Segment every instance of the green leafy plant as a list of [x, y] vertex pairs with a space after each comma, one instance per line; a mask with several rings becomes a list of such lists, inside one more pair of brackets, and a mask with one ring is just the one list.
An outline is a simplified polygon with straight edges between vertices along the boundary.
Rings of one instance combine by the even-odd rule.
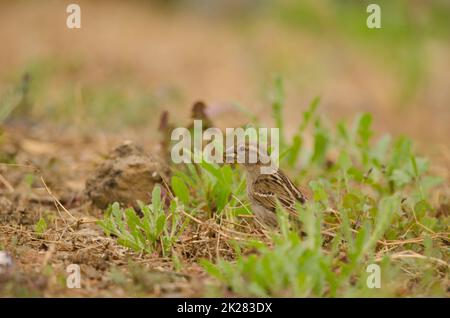
[[[442, 180], [429, 174], [429, 161], [415, 154], [412, 142], [404, 136], [393, 138], [387, 134], [375, 140], [371, 113], [361, 113], [350, 124], [342, 121], [333, 127], [318, 111], [320, 99], [315, 98], [301, 116], [299, 125], [292, 139], [287, 141], [283, 135], [282, 167], [294, 180], [299, 179], [313, 191], [307, 204], [297, 207], [299, 219], [293, 222], [281, 208], [278, 212], [279, 228], [259, 234], [256, 223], [249, 223], [251, 211], [246, 195], [246, 181], [239, 166], [218, 165], [202, 161], [198, 164], [186, 164], [173, 167], [171, 186], [174, 196], [168, 209], [164, 208], [160, 200], [159, 188], [154, 189], [152, 205], [141, 205], [142, 217], [132, 209], [123, 209], [117, 204], [113, 204], [100, 224], [108, 235], [116, 236], [119, 243], [140, 252], [160, 252], [164, 255], [170, 254], [175, 243], [183, 244], [181, 236], [189, 221], [193, 220], [199, 228], [208, 228], [209, 237], [203, 241], [213, 242], [215, 254], [199, 261], [207, 273], [217, 280], [219, 293], [226, 288], [238, 296], [300, 296], [304, 297], [381, 296], [396, 296], [404, 292], [404, 286], [409, 285], [408, 295], [430, 294], [445, 295], [445, 278], [449, 270], [447, 249], [449, 216], [438, 214], [432, 192]], [[284, 104], [281, 80], [277, 84], [273, 108], [273, 119], [283, 126], [282, 109]], [[370, 289], [366, 283], [368, 276], [367, 269], [370, 264], [380, 265], [382, 289]], [[173, 267], [181, 269], [182, 260], [177, 253], [172, 253]], [[312, 140], [311, 147], [303, 142], [308, 138]]]
[[[301, 176], [311, 180], [309, 186], [313, 193], [311, 200], [306, 205], [297, 207], [301, 225], [301, 231], [286, 218], [279, 217], [279, 231], [275, 231], [269, 241], [246, 241], [235, 245], [236, 260], [232, 261], [219, 259], [215, 262], [204, 260], [200, 261], [206, 271], [220, 282], [220, 286], [230, 288], [236, 295], [268, 297], [298, 296], [302, 297], [345, 296], [396, 296], [404, 281], [413, 280], [415, 293], [426, 292], [430, 287], [438, 294], [445, 294], [445, 284], [439, 279], [448, 273], [447, 257], [441, 252], [446, 249], [439, 237], [447, 237], [448, 217], [438, 221], [436, 210], [432, 207], [430, 192], [441, 180], [428, 174], [428, 161], [414, 154], [411, 141], [404, 137], [394, 139], [387, 135], [373, 141], [372, 116], [367, 113], [359, 115], [350, 127], [341, 121], [334, 131], [326, 125], [316, 113], [318, 98], [303, 115], [303, 120], [288, 150], [286, 164], [294, 169], [303, 146], [302, 141], [308, 123], [312, 123], [313, 147], [303, 158], [304, 168]], [[370, 289], [367, 285], [367, 267], [371, 264], [379, 264], [382, 274], [382, 289]], [[411, 271], [423, 273], [419, 276], [410, 276]], [[249, 255], [241, 251], [252, 251]]]
[[[185, 170], [177, 170], [172, 180], [172, 187], [176, 196], [185, 203], [185, 208], [189, 211], [200, 208], [206, 204], [206, 207], [210, 216], [212, 215], [213, 211], [220, 214], [225, 208], [233, 210], [237, 214], [241, 214], [248, 213], [241, 203], [244, 198], [245, 180], [238, 171], [234, 170], [228, 165], [220, 166], [203, 160], [198, 166], [191, 164], [186, 164]], [[188, 189], [195, 189], [195, 196], [190, 195]]]
[[152, 204], [146, 205], [139, 203], [142, 217], [139, 216], [133, 208], [122, 209], [118, 203], [114, 203], [109, 207], [103, 220], [98, 222], [99, 225], [109, 237], [112, 235], [116, 236], [120, 244], [130, 248], [137, 252], [149, 252], [157, 251], [165, 255], [171, 252], [172, 245], [176, 243], [183, 231], [189, 219], [183, 221], [180, 210], [182, 207], [178, 204], [178, 200], [172, 200], [167, 215], [161, 200], [161, 190], [159, 186], [155, 186], [152, 193]]
[[34, 230], [39, 236], [43, 235], [46, 231], [48, 227], [45, 218], [41, 217], [40, 218], [36, 224], [34, 226]]
[[15, 113], [22, 116], [27, 114], [29, 112], [30, 104], [28, 96], [29, 94], [30, 78], [29, 74], [24, 74], [19, 84], [15, 87], [3, 93], [0, 97], [0, 124], [2, 124], [14, 115]]

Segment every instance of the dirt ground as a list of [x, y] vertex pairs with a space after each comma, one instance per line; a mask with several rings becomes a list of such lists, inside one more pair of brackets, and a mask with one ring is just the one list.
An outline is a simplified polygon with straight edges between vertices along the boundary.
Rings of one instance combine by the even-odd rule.
[[[114, 239], [105, 237], [102, 230], [94, 223], [102, 217], [103, 211], [94, 206], [84, 191], [86, 179], [92, 176], [94, 170], [98, 164], [104, 161], [104, 155], [110, 151], [109, 143], [114, 144], [113, 140], [100, 144], [98, 137], [88, 136], [79, 139], [67, 134], [54, 138], [57, 133], [53, 132], [50, 142], [48, 126], [44, 129], [36, 128], [32, 132], [10, 129], [4, 137], [7, 141], [3, 146], [16, 155], [16, 165], [1, 165], [2, 187], [7, 187], [6, 191], [2, 191], [0, 222], [1, 235], [0, 244], [11, 254], [14, 263], [12, 273], [4, 283], [2, 292], [7, 295], [22, 296], [111, 296], [115, 297], [135, 295], [158, 296], [199, 296], [204, 285], [195, 281], [202, 280], [203, 275], [198, 265], [186, 263], [181, 272], [175, 272], [171, 258], [163, 258], [156, 253], [152, 255], [144, 255], [133, 253], [117, 244]], [[69, 264], [80, 264], [83, 285], [81, 289], [66, 289], [66, 275], [65, 270]], [[48, 230], [42, 235], [36, 235], [35, 225], [42, 216], [48, 221]], [[203, 257], [193, 250], [192, 260]]]
[[[321, 37], [281, 26], [274, 22], [255, 21], [246, 26], [202, 13], [170, 12], [139, 2], [98, 2], [78, 1], [82, 8], [83, 22], [81, 30], [70, 30], [65, 27], [65, 2], [2, 1], [0, 8], [0, 90], [7, 90], [25, 72], [35, 69], [46, 76], [45, 86], [33, 100], [33, 120], [7, 125], [0, 138], [0, 203], [0, 250], [5, 249], [13, 256], [14, 268], [7, 283], [0, 281], [4, 294], [19, 296], [201, 296], [208, 292], [208, 278], [195, 260], [203, 256], [212, 257], [216, 249], [214, 243], [210, 248], [208, 227], [200, 228], [197, 240], [206, 240], [202, 256], [188, 250], [180, 271], [175, 269], [172, 260], [155, 255], [138, 255], [118, 245], [115, 240], [104, 236], [95, 222], [104, 213], [91, 203], [84, 191], [86, 181], [111, 150], [126, 140], [132, 140], [143, 146], [147, 152], [157, 153], [159, 140], [157, 129], [159, 114], [167, 109], [174, 123], [187, 123], [192, 102], [200, 98], [210, 104], [211, 116], [220, 127], [241, 125], [249, 121], [231, 106], [236, 101], [265, 122], [271, 122], [268, 90], [274, 73], [283, 73], [286, 89], [286, 113], [288, 134], [294, 132], [299, 114], [315, 96], [321, 95], [321, 112], [334, 122], [354, 117], [355, 113], [365, 111], [373, 112], [375, 129], [381, 133], [406, 134], [414, 139], [418, 149], [432, 159], [432, 170], [450, 184], [450, 150], [447, 139], [450, 134], [450, 91], [448, 87], [450, 68], [450, 43], [431, 39], [425, 44], [426, 66], [424, 83], [402, 106], [399, 102], [400, 76], [390, 61], [344, 39], [338, 34], [329, 33]], [[90, 118], [89, 102], [80, 97], [81, 108], [62, 113], [55, 121], [49, 114], [61, 104], [67, 91], [82, 91], [84, 87], [102, 88], [112, 86], [130, 98], [149, 92], [160, 102], [147, 108], [139, 125], [130, 124], [126, 116], [127, 104], [116, 114], [110, 114], [97, 125], [97, 118]], [[69, 289], [65, 287], [66, 266], [73, 263], [82, 265], [83, 289]], [[44, 235], [36, 235], [34, 227], [42, 215], [52, 222]], [[108, 127], [108, 118], [120, 123], [117, 127]]]

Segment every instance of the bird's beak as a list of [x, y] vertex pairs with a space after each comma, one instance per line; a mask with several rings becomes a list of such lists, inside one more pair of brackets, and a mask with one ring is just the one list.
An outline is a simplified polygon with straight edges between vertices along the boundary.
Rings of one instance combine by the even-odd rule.
[[234, 147], [230, 147], [224, 151], [223, 159], [224, 163], [234, 163], [236, 155], [234, 149]]

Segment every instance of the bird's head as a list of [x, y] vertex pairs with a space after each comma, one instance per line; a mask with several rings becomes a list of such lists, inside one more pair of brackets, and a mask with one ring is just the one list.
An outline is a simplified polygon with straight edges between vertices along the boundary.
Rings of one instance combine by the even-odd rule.
[[237, 163], [244, 167], [248, 171], [253, 171], [260, 170], [260, 168], [265, 167], [271, 166], [272, 162], [271, 157], [267, 153], [263, 146], [259, 148], [257, 144], [253, 143], [245, 142], [247, 143], [239, 143], [230, 147], [225, 150], [224, 155], [224, 163]]

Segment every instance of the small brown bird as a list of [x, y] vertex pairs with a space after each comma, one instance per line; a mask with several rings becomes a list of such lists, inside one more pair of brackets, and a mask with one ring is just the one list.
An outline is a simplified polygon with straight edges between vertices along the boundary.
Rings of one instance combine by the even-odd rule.
[[[241, 164], [246, 171], [247, 181], [247, 195], [252, 204], [253, 211], [256, 217], [264, 224], [273, 227], [277, 227], [277, 218], [276, 214], [277, 200], [292, 216], [297, 216], [296, 202], [305, 203], [307, 198], [280, 169], [276, 167], [269, 169], [270, 173], [262, 173], [263, 166], [270, 167], [270, 162], [265, 154], [261, 153], [255, 145], [251, 144], [241, 144], [236, 147], [229, 148], [225, 152], [226, 163], [230, 163], [235, 162], [239, 152], [245, 154], [245, 160]], [[249, 159], [253, 157], [257, 159], [255, 163], [251, 163]]]
[[[207, 106], [204, 102], [200, 101], [196, 101], [192, 107], [191, 116], [192, 120], [201, 120], [202, 122], [202, 129], [203, 131], [209, 128], [214, 127], [214, 125], [209, 117], [207, 110]], [[188, 129], [193, 129], [194, 125], [192, 122]]]

